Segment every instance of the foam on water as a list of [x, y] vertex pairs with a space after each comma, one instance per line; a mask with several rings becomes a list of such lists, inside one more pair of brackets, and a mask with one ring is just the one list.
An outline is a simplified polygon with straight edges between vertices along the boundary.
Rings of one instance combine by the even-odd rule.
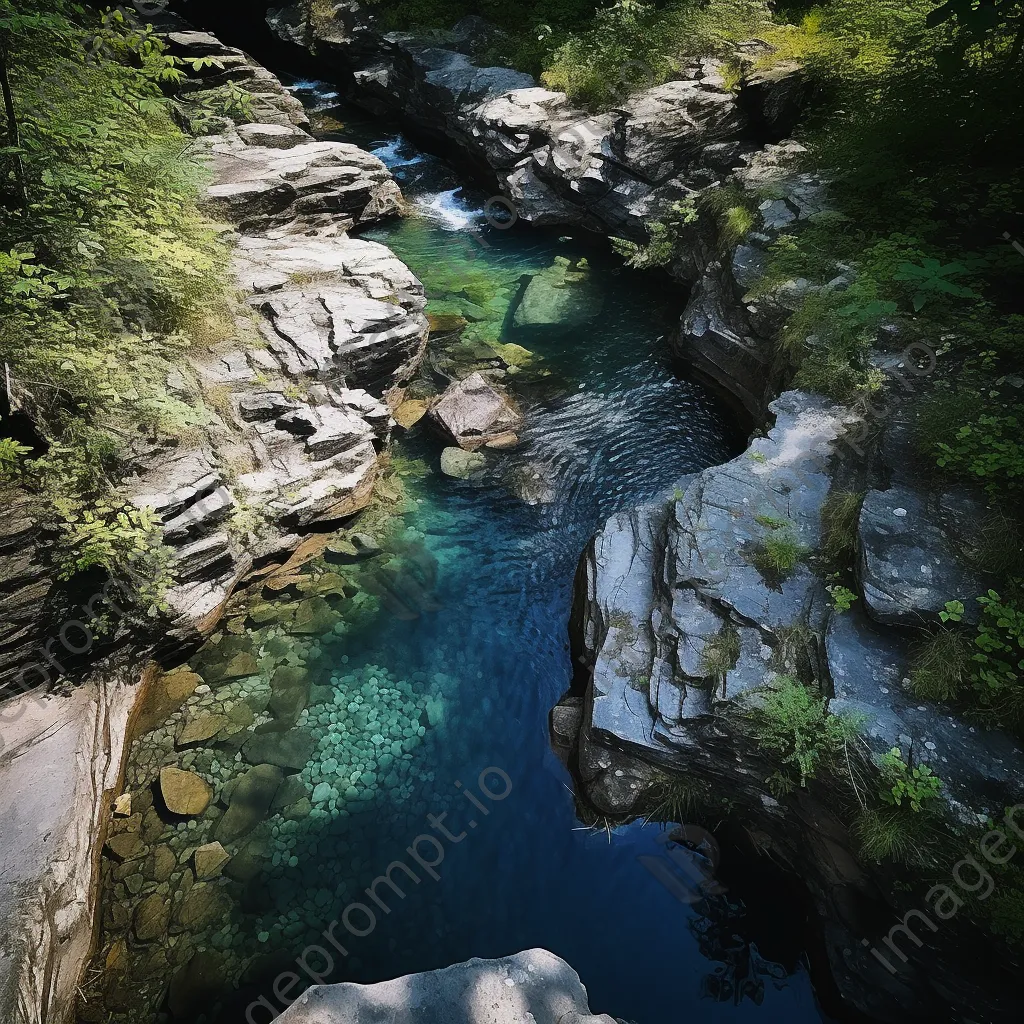
[[415, 201], [415, 206], [419, 213], [450, 231], [464, 231], [480, 221], [483, 215], [482, 208], [472, 209], [466, 201], [457, 197], [462, 190], [458, 188], [437, 193], [425, 195]]
[[407, 141], [400, 135], [385, 144], [371, 149], [371, 153], [379, 159], [390, 169], [400, 168], [423, 164], [427, 159], [425, 155], [412, 149]]

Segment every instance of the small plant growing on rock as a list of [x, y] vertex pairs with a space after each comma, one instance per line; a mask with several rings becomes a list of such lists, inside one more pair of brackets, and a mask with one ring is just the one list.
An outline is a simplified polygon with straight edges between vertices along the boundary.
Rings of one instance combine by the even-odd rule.
[[913, 650], [913, 666], [910, 673], [911, 691], [919, 698], [940, 701], [947, 701], [957, 698], [970, 685], [973, 661], [973, 646], [969, 637], [961, 631], [949, 629], [936, 628]]
[[944, 610], [939, 613], [940, 620], [944, 623], [958, 623], [962, 620], [965, 610], [963, 603], [959, 601], [947, 601], [944, 606]]
[[[1018, 726], [1024, 721], [1024, 606], [1014, 594], [1004, 599], [995, 590], [989, 590], [987, 594], [977, 599], [982, 608], [982, 617], [974, 642], [977, 649], [973, 656], [975, 667], [974, 684], [982, 703]], [[1015, 592], [1020, 593], [1021, 581], [1015, 580], [1010, 582]]]
[[647, 816], [648, 820], [684, 823], [691, 819], [699, 809], [709, 803], [710, 794], [706, 783], [690, 776], [660, 771], [651, 790], [652, 808]]
[[728, 672], [734, 668], [740, 655], [740, 639], [738, 631], [727, 623], [717, 635], [708, 640], [701, 655], [701, 667], [706, 676], [723, 683]]
[[879, 795], [883, 802], [892, 806], [903, 807], [905, 802], [915, 812], [920, 813], [929, 802], [939, 798], [943, 781], [934, 775], [928, 765], [919, 765], [912, 767], [902, 760], [900, 748], [893, 748], [878, 759], [882, 777]]
[[941, 797], [942, 780], [926, 765], [911, 766], [903, 760], [899, 748], [893, 748], [877, 758], [877, 796], [873, 806], [864, 806], [854, 826], [864, 856], [877, 862], [887, 861], [909, 865], [926, 863], [941, 834], [935, 826], [937, 805]]
[[84, 509], [66, 501], [58, 504], [63, 521], [60, 525], [63, 541], [58, 570], [58, 579], [67, 580], [93, 569], [102, 569], [110, 578], [126, 585], [138, 605], [152, 618], [165, 608], [165, 593], [173, 583], [170, 551], [163, 542], [159, 519], [152, 510], [104, 500]]
[[764, 749], [778, 756], [784, 768], [775, 781], [806, 787], [807, 783], [832, 764], [846, 745], [857, 733], [858, 723], [850, 717], [832, 715], [828, 709], [828, 698], [822, 696], [789, 676], [780, 676], [765, 697], [763, 705], [755, 712], [754, 734]]
[[32, 449], [17, 442], [10, 438], [0, 438], [0, 481], [15, 479], [20, 475], [22, 461], [25, 456], [31, 453]]
[[835, 610], [840, 614], [850, 610], [854, 602], [858, 601], [858, 596], [852, 591], [846, 587], [840, 584], [830, 584], [826, 588], [832, 599]]
[[852, 565], [856, 547], [858, 521], [864, 496], [862, 492], [840, 491], [830, 491], [823, 504], [821, 514], [821, 521], [823, 541], [822, 548], [824, 554], [833, 567], [844, 569]]
[[792, 527], [790, 521], [770, 514], [759, 514], [755, 516], [755, 521], [766, 528], [773, 530], [778, 530]]
[[784, 580], [790, 576], [798, 563], [804, 557], [806, 550], [789, 529], [779, 529], [772, 531], [752, 554], [751, 562], [766, 579], [773, 582]]
[[885, 861], [907, 865], [921, 864], [927, 861], [928, 855], [938, 836], [930, 815], [912, 813], [901, 807], [868, 808], [857, 817], [853, 830], [859, 841], [862, 856], [877, 863]]

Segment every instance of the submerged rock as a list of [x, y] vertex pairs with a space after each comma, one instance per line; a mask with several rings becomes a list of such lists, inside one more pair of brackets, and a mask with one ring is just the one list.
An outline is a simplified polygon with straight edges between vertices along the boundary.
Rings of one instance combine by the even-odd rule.
[[220, 842], [212, 842], [199, 847], [193, 855], [193, 863], [197, 880], [208, 880], [218, 876], [231, 858]]
[[137, 942], [146, 943], [162, 938], [166, 934], [170, 919], [170, 903], [163, 897], [154, 893], [143, 899], [136, 908], [133, 920], [133, 929]]
[[269, 764], [280, 768], [296, 770], [304, 767], [310, 758], [314, 745], [314, 739], [302, 729], [292, 729], [282, 733], [266, 733], [254, 735], [242, 748], [243, 755], [251, 764]]
[[261, 764], [252, 768], [238, 779], [232, 789], [228, 809], [218, 823], [214, 833], [218, 843], [231, 843], [246, 835], [267, 817], [274, 798], [285, 776], [279, 768], [271, 764]]
[[483, 454], [465, 451], [461, 448], [447, 447], [442, 452], [440, 458], [440, 467], [443, 474], [458, 479], [468, 479], [477, 473], [486, 468], [487, 460]]
[[168, 810], [173, 814], [187, 816], [197, 816], [202, 814], [209, 805], [213, 795], [211, 786], [196, 773], [172, 767], [166, 767], [161, 770], [159, 779], [161, 795]]
[[571, 329], [593, 321], [599, 316], [603, 305], [602, 293], [590, 276], [589, 270], [576, 265], [564, 257], [556, 257], [553, 265], [532, 277], [514, 314], [513, 320], [515, 327], [556, 327]]

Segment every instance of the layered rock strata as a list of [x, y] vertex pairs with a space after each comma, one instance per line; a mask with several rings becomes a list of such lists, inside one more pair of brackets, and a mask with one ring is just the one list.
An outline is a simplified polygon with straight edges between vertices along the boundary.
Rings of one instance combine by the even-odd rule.
[[[607, 112], [592, 114], [571, 105], [565, 94], [541, 87], [531, 76], [508, 68], [478, 66], [474, 54], [496, 36], [480, 18], [466, 18], [451, 31], [428, 39], [408, 34], [379, 32], [364, 4], [338, 3], [332, 19], [310, 21], [298, 6], [269, 11], [268, 23], [282, 39], [316, 48], [319, 57], [340, 63], [353, 74], [355, 101], [376, 111], [400, 114], [420, 130], [452, 144], [495, 179], [523, 219], [536, 224], [574, 225], [643, 242], [647, 237], [646, 224], [673, 203], [721, 180], [767, 137], [779, 138], [792, 123], [804, 97], [798, 68], [771, 76], [759, 76], [737, 95], [726, 88], [718, 61], [693, 61], [680, 70], [675, 81], [633, 92], [624, 86], [609, 86]], [[645, 69], [624, 66], [622, 76], [643, 80]]]

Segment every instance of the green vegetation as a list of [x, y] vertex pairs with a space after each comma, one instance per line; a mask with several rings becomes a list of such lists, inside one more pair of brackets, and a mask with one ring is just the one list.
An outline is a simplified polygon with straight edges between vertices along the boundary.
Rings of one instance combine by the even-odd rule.
[[859, 841], [861, 852], [866, 858], [878, 862], [889, 862], [905, 865], [919, 865], [927, 862], [929, 854], [940, 836], [932, 816], [910, 812], [904, 808], [892, 806], [879, 808], [873, 807], [860, 812], [855, 822], [854, 832]]
[[828, 699], [815, 693], [791, 676], [779, 676], [764, 697], [763, 703], [754, 713], [754, 733], [763, 748], [775, 754], [783, 768], [769, 780], [777, 792], [785, 793], [798, 784], [802, 787], [834, 764], [848, 742], [856, 735], [858, 726], [852, 719], [831, 714], [828, 709]]
[[32, 452], [31, 447], [26, 446], [10, 438], [0, 438], [0, 483], [5, 480], [16, 479], [20, 476], [24, 457]]
[[771, 514], [757, 514], [754, 518], [757, 523], [771, 530], [778, 530], [788, 528], [792, 525], [790, 521]]
[[893, 748], [876, 759], [877, 777], [877, 791], [869, 806], [862, 803], [854, 828], [864, 856], [875, 861], [887, 861], [907, 865], [924, 864], [941, 838], [938, 817], [941, 801], [942, 782], [927, 765], [909, 765], [903, 761], [899, 748]]
[[850, 569], [853, 564], [856, 550], [858, 523], [864, 496], [863, 492], [832, 490], [826, 498], [821, 510], [822, 551], [825, 557], [832, 566], [838, 569]]
[[152, 33], [116, 10], [97, 15], [69, 0], [0, 0], [0, 74], [11, 93], [3, 115], [7, 145], [0, 150], [0, 360], [8, 366], [12, 391], [31, 411], [36, 428], [49, 444], [46, 456], [25, 462], [26, 450], [3, 443], [0, 472], [51, 497], [67, 546], [63, 573], [99, 566], [125, 575], [127, 560], [137, 560], [138, 591], [149, 608], [154, 604], [154, 587], [167, 577], [151, 564], [154, 527], [138, 510], [119, 508], [111, 495], [137, 445], [178, 437], [208, 420], [199, 397], [186, 401], [167, 390], [167, 375], [189, 347], [230, 336], [234, 309], [222, 275], [229, 256], [217, 225], [204, 218], [197, 206], [205, 176], [198, 162], [187, 154], [188, 138], [177, 125], [184, 117], [166, 92], [182, 80], [185, 70]]
[[939, 467], [954, 469], [980, 479], [986, 490], [993, 495], [1017, 493], [1024, 489], [1024, 444], [1021, 440], [1021, 433], [1024, 426], [1024, 406], [1013, 406], [1004, 414], [982, 414], [958, 429], [953, 442], [936, 444]]
[[725, 625], [718, 634], [706, 642], [701, 657], [701, 669], [707, 677], [724, 682], [727, 673], [735, 667], [740, 654], [740, 637], [738, 631], [730, 625]]
[[667, 266], [674, 258], [686, 226], [695, 222], [699, 216], [695, 201], [690, 198], [673, 204], [662, 220], [647, 224], [649, 239], [648, 245], [639, 245], [626, 239], [610, 238], [613, 250], [623, 257], [627, 266], [633, 269], [643, 270]]
[[1021, 591], [1024, 581], [1016, 580], [1012, 582], [1014, 592], [1003, 599], [994, 589], [977, 599], [982, 608], [982, 616], [974, 642], [978, 649], [974, 655], [975, 668], [974, 687], [979, 692], [981, 706], [990, 707], [997, 718], [1008, 722], [1018, 728], [1024, 724], [1024, 602]]
[[662, 83], [691, 60], [706, 56], [724, 56], [731, 53], [733, 40], [746, 39], [769, 22], [769, 8], [762, 0], [687, 0], [662, 5], [634, 0], [619, 0], [598, 11], [588, 29], [570, 35], [550, 56], [541, 80], [550, 88], [565, 91], [573, 101], [592, 108], [614, 105], [632, 90]]
[[848, 611], [858, 599], [858, 595], [846, 587], [840, 584], [829, 584], [826, 588], [832, 598], [834, 607], [839, 614]]
[[79, 511], [72, 502], [61, 500], [59, 504], [63, 540], [58, 578], [68, 581], [78, 574], [98, 568], [127, 585], [136, 604], [154, 618], [164, 608], [163, 596], [171, 582], [169, 551], [162, 542], [159, 521], [150, 510], [102, 501]]
[[939, 798], [941, 791], [941, 780], [935, 776], [927, 765], [910, 766], [902, 760], [900, 748], [893, 748], [879, 758], [881, 781], [880, 797], [885, 804], [900, 807], [904, 806], [904, 801], [915, 812], [921, 812], [928, 803]]
[[681, 823], [690, 822], [711, 800], [708, 784], [700, 779], [659, 770], [652, 787], [648, 806], [652, 807], [647, 816], [647, 820]]
[[961, 631], [949, 629], [934, 629], [913, 650], [913, 667], [910, 675], [912, 691], [920, 698], [939, 701], [949, 701], [958, 697], [970, 684], [973, 647], [969, 637]]
[[789, 529], [776, 529], [769, 533], [750, 555], [750, 561], [769, 582], [778, 583], [790, 576], [799, 562], [806, 554], [806, 549]]
[[964, 702], [968, 710], [985, 720], [1008, 725], [1019, 731], [1024, 725], [1024, 582], [1011, 579], [1005, 597], [993, 590], [976, 599], [981, 608], [981, 620], [971, 633], [959, 625], [965, 610], [962, 602], [950, 601], [941, 615], [946, 626], [931, 631], [915, 649], [911, 680], [914, 693], [924, 698]]

